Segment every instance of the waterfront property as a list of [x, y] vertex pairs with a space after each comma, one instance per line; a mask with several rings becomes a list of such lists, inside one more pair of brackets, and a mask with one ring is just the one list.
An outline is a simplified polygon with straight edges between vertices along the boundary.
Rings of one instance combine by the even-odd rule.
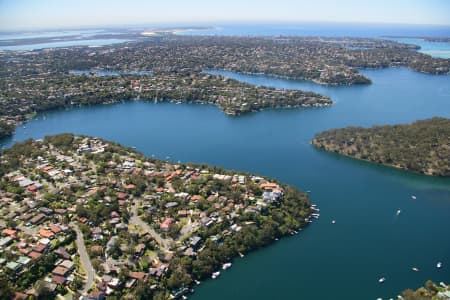
[[[87, 292], [97, 292], [107, 296], [169, 299], [174, 293], [180, 297], [195, 280], [203, 280], [241, 253], [246, 253], [272, 243], [277, 239], [295, 232], [308, 223], [310, 211], [308, 196], [292, 187], [260, 176], [234, 172], [206, 165], [176, 164], [148, 158], [132, 150], [100, 139], [63, 134], [47, 137], [42, 141], [28, 141], [16, 145], [2, 153], [0, 189], [2, 232], [0, 247], [5, 266], [1, 266], [1, 280], [11, 282], [4, 288], [6, 292], [24, 293], [31, 296], [41, 293], [43, 283], [50, 282], [56, 286], [55, 294], [72, 293], [85, 296]], [[31, 190], [27, 188], [37, 185], [41, 188]], [[74, 230], [78, 238], [74, 242]]]

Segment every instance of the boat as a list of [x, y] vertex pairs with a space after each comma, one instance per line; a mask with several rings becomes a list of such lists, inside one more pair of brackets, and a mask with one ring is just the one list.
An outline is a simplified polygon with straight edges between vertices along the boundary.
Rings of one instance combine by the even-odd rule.
[[419, 270], [418, 268], [414, 267], [411, 269], [416, 272], [420, 271]]
[[418, 198], [414, 195], [412, 195], [411, 198], [415, 200]]
[[396, 213], [397, 217], [401, 212], [401, 210], [399, 208]]
[[337, 222], [334, 220], [333, 219], [331, 223], [334, 224]]
[[438, 268], [442, 268], [442, 262], [438, 262], [436, 266]]
[[387, 278], [383, 277], [379, 279], [378, 282], [381, 283], [385, 282], [387, 280], [385, 279]]
[[223, 264], [222, 269], [225, 270], [231, 267], [232, 265], [232, 263], [230, 262], [228, 263]]
[[245, 255], [239, 252], [239, 255], [242, 259], [244, 256]]
[[218, 271], [213, 273], [212, 274], [211, 278], [214, 279], [216, 279], [220, 274], [220, 272]]
[[201, 283], [200, 281], [196, 280], [194, 280], [195, 284], [198, 285]]

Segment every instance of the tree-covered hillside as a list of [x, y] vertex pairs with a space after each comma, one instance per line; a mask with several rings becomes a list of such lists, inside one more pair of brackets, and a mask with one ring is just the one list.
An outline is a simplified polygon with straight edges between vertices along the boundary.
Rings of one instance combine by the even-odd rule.
[[436, 118], [418, 121], [410, 124], [390, 126], [375, 126], [371, 128], [351, 127], [340, 129], [334, 129], [322, 132], [316, 135], [312, 141], [312, 145], [326, 150], [339, 153], [347, 156], [383, 164], [423, 174], [438, 176], [450, 176], [450, 119]]

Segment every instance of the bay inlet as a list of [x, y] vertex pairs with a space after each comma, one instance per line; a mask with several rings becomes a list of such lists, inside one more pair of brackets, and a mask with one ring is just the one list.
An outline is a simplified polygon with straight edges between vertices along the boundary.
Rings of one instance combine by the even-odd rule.
[[[97, 136], [135, 147], [147, 155], [178, 161], [202, 162], [227, 168], [263, 174], [291, 184], [305, 191], [310, 190], [311, 201], [320, 207], [321, 218], [299, 234], [279, 241], [268, 247], [237, 259], [229, 270], [222, 272], [220, 279], [207, 281], [198, 286], [191, 299], [368, 299], [394, 297], [407, 287], [416, 288], [428, 280], [449, 281], [450, 241], [446, 234], [450, 224], [450, 180], [417, 175], [386, 167], [342, 157], [315, 149], [309, 143], [316, 132], [337, 127], [404, 123], [435, 116], [450, 118], [450, 75], [435, 76], [417, 73], [404, 68], [361, 71], [374, 82], [370, 85], [328, 87], [308, 82], [282, 79], [265, 76], [228, 73], [222, 75], [253, 84], [282, 88], [310, 90], [330, 96], [335, 103], [327, 108], [280, 110], [268, 110], [237, 117], [229, 117], [212, 105], [157, 103], [134, 101], [110, 105], [103, 105], [48, 112], [40, 115], [23, 126], [18, 127], [14, 136], [3, 142], [2, 146], [10, 146], [13, 142], [64, 132]], [[435, 267], [439, 260], [445, 264], [440, 270]], [[377, 280], [385, 276], [386, 282], [381, 285]], [[410, 271], [416, 265], [421, 272]], [[398, 208], [403, 213], [396, 215]]]

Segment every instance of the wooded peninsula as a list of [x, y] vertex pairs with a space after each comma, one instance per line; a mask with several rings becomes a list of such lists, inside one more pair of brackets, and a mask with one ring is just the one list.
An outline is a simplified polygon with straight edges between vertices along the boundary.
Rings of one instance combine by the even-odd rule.
[[353, 127], [349, 127], [341, 129], [334, 129], [325, 131], [318, 134], [312, 139], [312, 144], [317, 147], [327, 151], [336, 152], [343, 155], [386, 165], [422, 174], [447, 177], [450, 176], [450, 119], [440, 118], [436, 118], [421, 120], [410, 124], [390, 126], [375, 126], [371, 128]]

